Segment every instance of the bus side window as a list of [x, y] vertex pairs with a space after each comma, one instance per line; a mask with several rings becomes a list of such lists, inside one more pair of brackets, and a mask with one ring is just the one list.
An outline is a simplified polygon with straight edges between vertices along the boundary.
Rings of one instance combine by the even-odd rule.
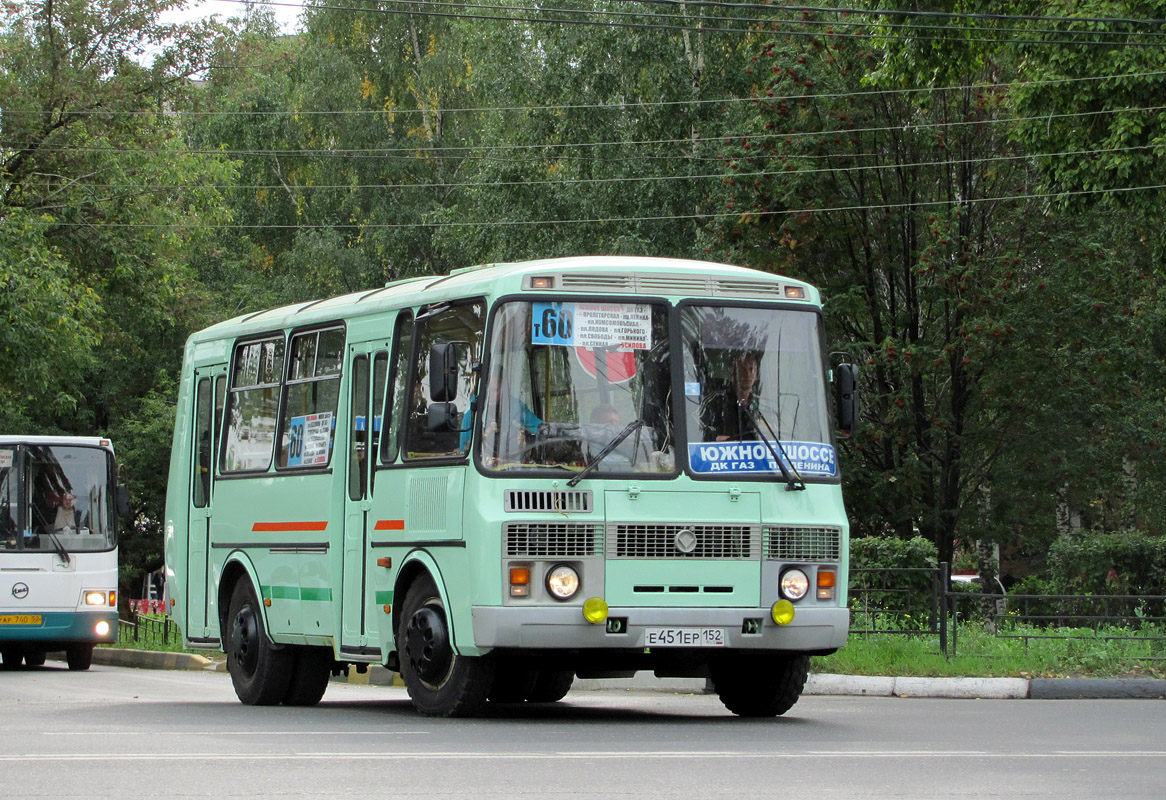
[[403, 311], [398, 315], [395, 327], [393, 365], [385, 398], [385, 411], [383, 416], [387, 423], [386, 435], [382, 439], [381, 463], [388, 464], [394, 463], [399, 456], [402, 423], [406, 406], [404, 401], [409, 371], [408, 367], [413, 339], [413, 314], [409, 311]]
[[345, 332], [342, 327], [308, 331], [293, 335], [290, 343], [288, 376], [285, 383], [279, 434], [277, 469], [294, 468], [327, 467], [331, 459], [340, 391], [341, 364], [344, 350]]
[[363, 498], [367, 480], [371, 425], [369, 415], [368, 379], [369, 381], [368, 356], [360, 355], [353, 359], [353, 371], [351, 389], [351, 425], [349, 450], [348, 491], [350, 500], [359, 500]]
[[[386, 384], [388, 368], [388, 352], [380, 351], [374, 356], [372, 377], [373, 381], [371, 411], [372, 417], [369, 432], [368, 458], [372, 459], [379, 451], [382, 431], [384, 424], [383, 410], [385, 402]], [[372, 470], [371, 480], [375, 483], [375, 470]], [[370, 491], [372, 487], [370, 482]]]
[[[469, 444], [469, 437], [462, 437], [463, 430], [471, 424], [470, 404], [477, 390], [477, 366], [480, 361], [484, 318], [484, 303], [479, 300], [452, 306], [423, 317], [418, 327], [417, 338], [411, 365], [412, 383], [406, 430], [406, 451], [409, 458], [464, 456]], [[457, 380], [448, 397], [434, 398], [430, 396], [430, 358], [435, 345], [448, 345], [455, 342]]]
[[270, 466], [275, 436], [275, 426], [283, 372], [285, 343], [281, 333], [278, 337], [241, 343], [236, 346], [226, 413], [228, 418], [225, 425], [221, 466], [223, 472], [266, 471]]
[[193, 505], [197, 508], [205, 508], [208, 502], [210, 487], [212, 465], [211, 461], [212, 455], [211, 416], [212, 412], [211, 397], [211, 381], [207, 378], [203, 378], [198, 381], [194, 413], [195, 417], [195, 454], [193, 484]]

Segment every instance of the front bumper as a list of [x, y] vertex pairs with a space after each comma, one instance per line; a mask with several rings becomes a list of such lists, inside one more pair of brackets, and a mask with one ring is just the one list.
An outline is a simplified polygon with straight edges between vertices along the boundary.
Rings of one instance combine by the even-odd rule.
[[[87, 612], [40, 612], [41, 622], [37, 624], [10, 624], [0, 625], [0, 642], [53, 643], [85, 642], [102, 643], [115, 643], [118, 638], [118, 614], [116, 610]], [[103, 636], [98, 636], [94, 630], [97, 623], [104, 620], [109, 623], [109, 632]], [[22, 611], [21, 616], [38, 615], [36, 611], [29, 612]]]
[[[520, 648], [590, 650], [632, 650], [645, 648], [645, 629], [653, 627], [700, 628], [724, 628], [726, 648], [762, 651], [817, 651], [838, 649], [845, 643], [849, 626], [849, 611], [845, 608], [796, 607], [794, 622], [780, 627], [771, 620], [768, 608], [610, 608], [609, 618], [627, 618], [626, 631], [608, 634], [605, 623], [593, 624], [584, 621], [580, 606], [545, 607], [477, 607], [472, 608], [474, 641], [477, 648]], [[747, 621], [761, 620], [756, 633], [745, 633]]]

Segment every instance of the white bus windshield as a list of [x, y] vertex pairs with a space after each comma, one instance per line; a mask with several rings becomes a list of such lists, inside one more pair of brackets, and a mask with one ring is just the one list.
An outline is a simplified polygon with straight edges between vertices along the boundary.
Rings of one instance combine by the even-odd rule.
[[684, 405], [690, 470], [695, 474], [712, 476], [761, 475], [780, 471], [773, 455], [778, 454], [803, 477], [834, 477], [837, 473], [827, 400], [818, 315], [805, 311], [767, 308], [690, 305], [682, 309]]
[[[668, 473], [674, 470], [670, 356], [668, 342], [667, 309], [661, 304], [616, 302], [534, 302], [505, 303], [496, 314], [490, 345], [489, 372], [478, 403], [482, 420], [481, 464], [487, 470], [579, 471], [590, 466], [590, 475], [651, 472]], [[619, 440], [605, 456], [600, 453]]]
[[0, 520], [4, 529], [0, 545], [7, 551], [60, 552], [102, 551], [110, 549], [116, 544], [110, 455], [99, 448], [57, 445], [2, 445], [0, 449]]

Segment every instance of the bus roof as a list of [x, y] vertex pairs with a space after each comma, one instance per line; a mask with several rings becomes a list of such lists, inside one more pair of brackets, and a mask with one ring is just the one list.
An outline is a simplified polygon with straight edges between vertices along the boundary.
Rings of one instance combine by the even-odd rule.
[[40, 435], [23, 436], [17, 435], [0, 435], [0, 445], [17, 445], [21, 444], [40, 445], [66, 445], [98, 447], [113, 450], [111, 440], [107, 438], [94, 436]]
[[534, 289], [525, 282], [532, 276], [548, 277], [556, 281], [548, 291], [564, 294], [672, 296], [770, 300], [782, 299], [783, 286], [802, 287], [802, 300], [816, 305], [819, 299], [818, 291], [807, 283], [776, 274], [728, 264], [686, 259], [633, 256], [575, 256], [481, 265], [454, 270], [450, 274], [415, 277], [389, 283], [382, 287], [245, 314], [213, 325], [193, 336], [197, 340], [310, 324], [349, 315], [423, 303], [434, 303], [472, 295], [503, 294]]

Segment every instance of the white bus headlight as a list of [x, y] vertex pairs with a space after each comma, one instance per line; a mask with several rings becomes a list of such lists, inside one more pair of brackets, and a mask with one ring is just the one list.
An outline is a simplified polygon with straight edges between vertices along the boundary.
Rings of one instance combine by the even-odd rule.
[[557, 600], [568, 600], [576, 594], [580, 587], [580, 578], [575, 569], [567, 565], [557, 565], [547, 573], [546, 582], [547, 591]]
[[810, 582], [805, 572], [796, 568], [791, 568], [782, 573], [780, 581], [780, 593], [786, 598], [792, 601], [797, 601], [806, 596], [810, 587]]

